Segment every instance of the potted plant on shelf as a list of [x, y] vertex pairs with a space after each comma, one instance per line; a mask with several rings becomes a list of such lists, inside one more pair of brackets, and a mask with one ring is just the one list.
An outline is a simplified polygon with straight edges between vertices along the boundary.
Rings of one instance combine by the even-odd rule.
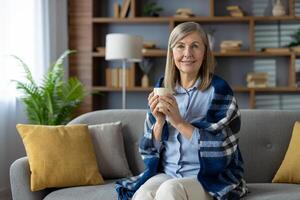
[[291, 37], [294, 39], [289, 43], [288, 47], [292, 47], [296, 52], [300, 52], [300, 27]]
[[63, 62], [66, 57], [75, 51], [67, 50], [62, 54], [50, 68], [46, 75], [44, 77], [42, 82], [39, 86], [36, 81], [33, 79], [32, 74], [27, 65], [18, 57], [14, 56], [21, 64], [24, 69], [26, 81], [24, 82], [15, 80], [17, 89], [22, 92], [22, 102], [24, 102], [26, 108], [26, 112], [30, 123], [44, 125], [58, 125], [67, 123], [70, 118], [72, 113], [80, 104], [82, 102], [85, 95], [85, 91], [82, 83], [76, 78], [70, 78], [66, 81], [64, 81], [64, 67]]
[[152, 1], [148, 2], [144, 5], [143, 10], [143, 16], [158, 17], [159, 17], [159, 12], [163, 11], [163, 9], [160, 5], [159, 7], [156, 2], [150, 2]]

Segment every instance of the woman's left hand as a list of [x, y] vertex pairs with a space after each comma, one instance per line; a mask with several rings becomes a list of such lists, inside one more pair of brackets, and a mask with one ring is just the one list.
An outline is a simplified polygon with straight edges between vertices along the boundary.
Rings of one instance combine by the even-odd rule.
[[174, 96], [170, 94], [166, 94], [168, 95], [160, 96], [159, 99], [159, 103], [160, 101], [162, 105], [159, 110], [161, 112], [167, 116], [170, 123], [175, 127], [176, 127], [176, 125], [182, 122], [183, 122], [183, 120], [180, 114], [177, 102]]

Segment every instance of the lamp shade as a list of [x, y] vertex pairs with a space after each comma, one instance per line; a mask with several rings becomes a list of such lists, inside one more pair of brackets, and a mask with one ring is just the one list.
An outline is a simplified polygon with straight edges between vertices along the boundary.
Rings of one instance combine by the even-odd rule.
[[106, 48], [105, 59], [108, 60], [126, 60], [132, 62], [136, 62], [141, 61], [142, 57], [142, 48], [143, 38], [140, 36], [131, 35], [127, 34], [115, 33], [111, 33], [113, 34], [107, 34], [106, 37]]

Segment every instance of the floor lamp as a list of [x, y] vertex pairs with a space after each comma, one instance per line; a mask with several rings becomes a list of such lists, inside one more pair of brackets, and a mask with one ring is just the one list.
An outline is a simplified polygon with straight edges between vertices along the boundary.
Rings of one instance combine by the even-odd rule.
[[131, 35], [127, 34], [116, 33], [106, 34], [106, 42], [105, 59], [108, 60], [121, 60], [122, 62], [122, 108], [125, 109], [126, 107], [126, 63], [129, 62], [140, 62], [142, 59], [142, 48], [143, 38], [140, 36]]

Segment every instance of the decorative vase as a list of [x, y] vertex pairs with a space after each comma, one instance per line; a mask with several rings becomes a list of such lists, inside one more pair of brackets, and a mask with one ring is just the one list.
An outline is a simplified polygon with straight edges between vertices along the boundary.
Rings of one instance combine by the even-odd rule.
[[209, 43], [210, 50], [213, 51], [214, 47], [215, 39], [213, 35], [211, 34], [207, 34], [208, 39]]
[[286, 14], [285, 9], [281, 1], [282, 0], [276, 0], [276, 1], [273, 5], [273, 7], [272, 12], [273, 16], [284, 16]]
[[149, 87], [149, 79], [147, 74], [145, 74], [142, 76], [141, 83], [141, 87], [145, 88]]

